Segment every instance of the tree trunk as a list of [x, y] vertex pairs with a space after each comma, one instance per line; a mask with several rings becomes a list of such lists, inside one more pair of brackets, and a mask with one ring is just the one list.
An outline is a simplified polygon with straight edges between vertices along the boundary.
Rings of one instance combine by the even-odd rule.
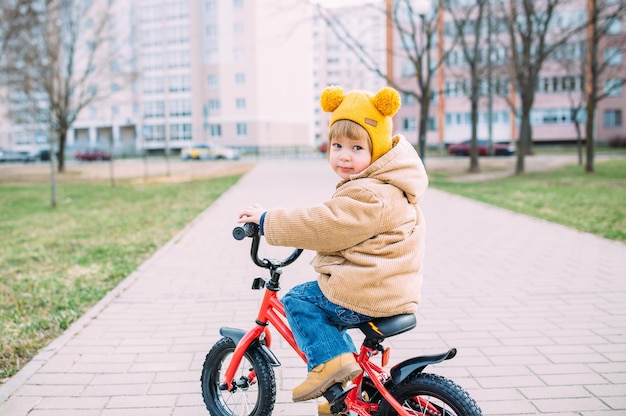
[[531, 129], [530, 122], [530, 108], [527, 108], [523, 103], [522, 110], [519, 140], [518, 139], [517, 160], [515, 174], [518, 175], [525, 173], [525, 157], [529, 152], [529, 143], [531, 138], [530, 129]]
[[50, 157], [49, 155], [50, 161], [50, 178], [51, 200], [51, 206], [56, 209], [57, 206], [57, 196], [56, 187], [55, 164], [55, 146], [54, 139], [51, 133], [50, 140]]
[[576, 119], [578, 111], [575, 114], [575, 119], [574, 123], [576, 132], [577, 139], [576, 141], [577, 145], [578, 165], [582, 165], [583, 161], [582, 150], [582, 141], [580, 124]]
[[419, 154], [425, 164], [426, 135], [426, 132], [428, 116], [429, 108], [428, 97], [424, 96], [422, 99], [422, 104], [420, 107], [420, 113], [418, 131], [418, 144]]
[[65, 140], [67, 132], [60, 129], [55, 133], [57, 133], [59, 146], [58, 153], [58, 172], [61, 173], [65, 171], [65, 147], [66, 143]]
[[476, 173], [480, 172], [478, 157], [477, 129], [478, 98], [471, 98], [471, 135], [470, 158], [470, 162], [469, 173]]
[[586, 140], [586, 157], [585, 172], [590, 173], [595, 173], [594, 160], [594, 130], [595, 110], [595, 106], [590, 99], [588, 100], [587, 107], [587, 119], [585, 128]]

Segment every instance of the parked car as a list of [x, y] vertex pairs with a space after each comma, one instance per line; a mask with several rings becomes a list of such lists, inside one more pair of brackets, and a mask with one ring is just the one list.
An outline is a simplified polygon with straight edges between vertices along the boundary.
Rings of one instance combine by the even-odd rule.
[[326, 153], [328, 150], [328, 141], [323, 141], [325, 142], [320, 143], [317, 148], [319, 152], [324, 153]]
[[[462, 142], [450, 145], [448, 148], [448, 153], [452, 155], [461, 156], [469, 156], [471, 147], [471, 140], [467, 140]], [[493, 142], [493, 154], [497, 156], [507, 156], [515, 153], [515, 147], [507, 143], [497, 143]], [[478, 156], [484, 156], [488, 155], [488, 140], [477, 140], [478, 150]]]
[[30, 157], [29, 152], [21, 151], [12, 151], [0, 149], [0, 162], [29, 162], [35, 160]]
[[236, 149], [204, 143], [198, 143], [181, 149], [180, 158], [183, 160], [200, 160], [219, 159], [236, 160], [240, 157], [239, 153]]
[[87, 149], [80, 149], [75, 152], [75, 159], [78, 161], [93, 161], [110, 160], [112, 155], [108, 152], [100, 149], [94, 148], [89, 148]]

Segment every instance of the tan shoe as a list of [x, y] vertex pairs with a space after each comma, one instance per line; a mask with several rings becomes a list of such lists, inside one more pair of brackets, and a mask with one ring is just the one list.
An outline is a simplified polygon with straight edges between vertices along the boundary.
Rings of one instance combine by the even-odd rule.
[[333, 415], [330, 409], [330, 403], [326, 401], [319, 404], [318, 405], [318, 416], [333, 416]]
[[321, 396], [329, 387], [336, 383], [342, 383], [351, 380], [362, 372], [352, 353], [345, 353], [313, 368], [307, 375], [306, 380], [302, 383], [294, 388], [292, 395], [293, 402], [296, 402], [314, 399]]

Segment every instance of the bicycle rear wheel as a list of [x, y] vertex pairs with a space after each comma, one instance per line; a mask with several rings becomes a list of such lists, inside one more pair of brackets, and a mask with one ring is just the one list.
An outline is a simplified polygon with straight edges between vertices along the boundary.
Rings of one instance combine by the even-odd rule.
[[[480, 408], [464, 389], [452, 381], [438, 375], [423, 373], [419, 373], [408, 378], [401, 383], [388, 388], [390, 392], [399, 403], [412, 415], [435, 416], [483, 416]], [[382, 400], [379, 407], [379, 415], [390, 416], [398, 414], [387, 401]]]
[[224, 374], [231, 360], [236, 344], [229, 338], [224, 337], [215, 344], [206, 356], [201, 377], [202, 396], [209, 413], [213, 416], [271, 416], [276, 397], [276, 387], [274, 371], [257, 349], [251, 348], [247, 350], [234, 377], [236, 385], [231, 391], [219, 389], [224, 379]]

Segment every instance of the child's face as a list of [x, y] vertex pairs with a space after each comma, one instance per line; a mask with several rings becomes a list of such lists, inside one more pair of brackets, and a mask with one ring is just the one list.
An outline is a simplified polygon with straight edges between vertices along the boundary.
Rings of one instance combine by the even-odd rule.
[[333, 139], [330, 144], [329, 155], [329, 162], [333, 170], [344, 180], [349, 179], [351, 175], [359, 174], [371, 164], [371, 147], [369, 141], [365, 138], [355, 139], [351, 139], [345, 136], [340, 136]]

